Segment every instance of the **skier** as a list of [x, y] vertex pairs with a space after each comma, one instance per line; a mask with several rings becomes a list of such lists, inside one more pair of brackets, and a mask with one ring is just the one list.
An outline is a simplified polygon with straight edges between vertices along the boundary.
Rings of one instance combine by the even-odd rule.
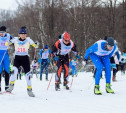
[[105, 40], [101, 40], [97, 41], [97, 42], [87, 49], [84, 57], [84, 61], [87, 62], [88, 60], [89, 55], [91, 59], [97, 69], [97, 71], [95, 77], [95, 81], [94, 94], [100, 95], [102, 94], [100, 90], [100, 84], [99, 86], [100, 80], [100, 78], [103, 70], [103, 66], [105, 69], [106, 85], [106, 92], [109, 93], [114, 93], [114, 92], [111, 88], [111, 72], [110, 57], [112, 57], [113, 54], [116, 48], [116, 45], [114, 43], [114, 39], [112, 37], [108, 37], [106, 41]]
[[12, 38], [12, 36], [8, 33], [6, 33], [6, 27], [5, 26], [1, 26], [0, 29], [0, 93], [1, 91], [1, 76], [2, 70], [4, 67], [5, 75], [5, 91], [9, 86], [9, 66], [10, 64], [8, 52], [8, 48], [5, 44], [5, 42], [11, 40]]
[[34, 73], [36, 74], [36, 78], [38, 78], [37, 73], [38, 63], [36, 57], [32, 62], [32, 77]]
[[57, 73], [55, 79], [56, 79], [55, 82], [55, 87], [56, 91], [59, 90], [60, 90], [60, 86], [59, 83], [60, 85], [61, 72], [64, 65], [64, 85], [63, 83], [64, 87], [68, 90], [69, 89], [68, 84], [68, 80], [69, 64], [69, 60], [68, 53], [72, 50], [77, 58], [80, 58], [79, 54], [78, 56], [78, 51], [76, 50], [76, 46], [73, 42], [70, 37], [70, 36], [71, 35], [66, 32], [64, 32], [61, 37], [64, 37], [62, 38], [57, 41], [56, 42], [54, 46], [53, 47], [52, 51], [52, 55], [55, 59], [57, 62], [56, 64], [58, 68]]
[[76, 67], [78, 64], [78, 63], [76, 59], [72, 60], [71, 59], [70, 65], [69, 65], [72, 70], [72, 77], [74, 77], [74, 75], [77, 75], [77, 71]]
[[51, 50], [49, 48], [48, 50], [48, 45], [45, 45], [44, 49], [41, 49], [39, 53], [40, 58], [41, 56], [40, 70], [40, 80], [42, 80], [42, 75], [44, 67], [45, 69], [46, 73], [45, 71], [46, 77], [47, 82], [48, 80], [48, 72], [49, 58], [49, 54], [51, 54]]
[[10, 80], [10, 84], [8, 90], [7, 88], [7, 92], [12, 92], [12, 91], [14, 88], [14, 84], [17, 76], [18, 70], [19, 67], [22, 66], [24, 70], [27, 83], [27, 92], [29, 96], [34, 97], [35, 97], [35, 96], [32, 91], [31, 80], [30, 67], [30, 63], [29, 59], [28, 52], [30, 46], [28, 45], [31, 45], [36, 48], [38, 47], [33, 41], [33, 40], [29, 38], [31, 37], [27, 37], [27, 32], [26, 27], [21, 27], [19, 31], [19, 37], [13, 37], [15, 38], [9, 41], [11, 42], [6, 42], [6, 45], [10, 44], [8, 43], [13, 43], [15, 47], [15, 56], [13, 68], [14, 73], [12, 74], [11, 75]]

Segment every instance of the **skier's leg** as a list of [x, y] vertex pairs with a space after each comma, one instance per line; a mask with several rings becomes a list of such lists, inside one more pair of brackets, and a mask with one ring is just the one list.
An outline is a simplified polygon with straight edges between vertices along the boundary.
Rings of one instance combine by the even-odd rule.
[[11, 92], [14, 88], [14, 84], [17, 76], [18, 71], [17, 67], [13, 66], [13, 71], [14, 71], [12, 75], [11, 73], [10, 80], [10, 84], [8, 89], [6, 89], [7, 92]]
[[[27, 82], [27, 92], [29, 96], [31, 96], [31, 97], [35, 97], [35, 95], [33, 94], [33, 92], [32, 92], [32, 85], [31, 85], [30, 61], [29, 61], [29, 57], [28, 56], [25, 56], [22, 60], [23, 60], [22, 62], [22, 66], [24, 70], [26, 81]], [[24, 59], [24, 60], [23, 59]], [[24, 61], [24, 62], [23, 62]]]
[[41, 63], [40, 66], [41, 64], [40, 69], [40, 80], [42, 80], [42, 76], [43, 70], [45, 66], [45, 62], [43, 62], [43, 59]]
[[103, 69], [103, 65], [101, 59], [101, 57], [96, 56], [98, 55], [92, 54], [90, 57], [95, 66], [97, 70], [95, 76], [95, 81], [94, 94], [101, 95], [102, 94], [100, 90], [100, 84], [99, 86], [101, 76]]
[[101, 76], [103, 69], [103, 65], [101, 59], [101, 58], [94, 54], [93, 53], [90, 57], [95, 66], [97, 70], [95, 76], [95, 84], [98, 85], [99, 85]]
[[8, 54], [6, 54], [3, 60], [3, 64], [5, 72], [5, 91], [8, 87], [9, 89], [9, 69], [10, 63]]
[[111, 65], [113, 69], [113, 72], [112, 81], [116, 81], [116, 66], [115, 62], [114, 57], [111, 57], [110, 60]]
[[57, 66], [58, 70], [57, 68], [57, 73], [55, 77], [55, 88], [56, 90], [60, 89], [60, 85], [58, 84], [60, 84], [60, 80], [62, 69], [62, 64], [61, 60], [58, 60], [57, 62]]
[[105, 69], [106, 85], [106, 92], [109, 93], [114, 93], [114, 92], [111, 88], [111, 67], [110, 60], [109, 56], [104, 56], [102, 59]]
[[1, 91], [1, 73], [0, 75], [0, 93]]
[[46, 80], [48, 80], [48, 63], [46, 63], [45, 68], [46, 73], [45, 71], [46, 76]]
[[66, 61], [64, 61], [64, 86], [68, 91], [69, 88], [67, 84], [68, 84], [68, 80], [69, 76], [68, 78], [69, 68], [69, 59], [66, 59]]

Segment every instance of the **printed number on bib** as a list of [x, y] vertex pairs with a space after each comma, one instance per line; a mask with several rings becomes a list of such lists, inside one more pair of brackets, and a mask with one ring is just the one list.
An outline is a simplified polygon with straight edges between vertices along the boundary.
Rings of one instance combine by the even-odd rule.
[[25, 48], [18, 48], [18, 52], [25, 52], [26, 51]]

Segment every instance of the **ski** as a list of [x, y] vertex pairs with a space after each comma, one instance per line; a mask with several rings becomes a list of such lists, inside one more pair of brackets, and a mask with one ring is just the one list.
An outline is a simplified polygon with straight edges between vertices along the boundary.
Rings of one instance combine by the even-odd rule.
[[5, 94], [9, 94], [14, 95], [13, 93], [5, 91], [6, 92], [2, 92]]

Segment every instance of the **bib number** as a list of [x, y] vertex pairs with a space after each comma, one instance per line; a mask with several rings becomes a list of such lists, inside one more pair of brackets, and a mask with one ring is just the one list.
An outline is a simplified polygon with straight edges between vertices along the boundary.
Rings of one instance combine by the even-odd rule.
[[25, 52], [26, 51], [25, 48], [18, 48], [18, 52]]

